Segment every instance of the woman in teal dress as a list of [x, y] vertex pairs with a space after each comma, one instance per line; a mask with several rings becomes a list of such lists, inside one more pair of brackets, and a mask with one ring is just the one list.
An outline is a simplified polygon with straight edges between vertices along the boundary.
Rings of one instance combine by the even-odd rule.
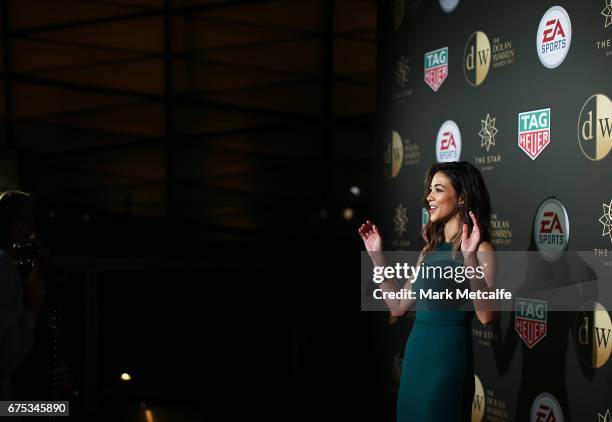
[[[440, 291], [462, 289], [487, 291], [494, 289], [495, 256], [490, 240], [490, 217], [491, 209], [488, 192], [482, 176], [476, 167], [465, 162], [438, 163], [431, 166], [425, 178], [424, 206], [429, 210], [429, 220], [421, 234], [426, 243], [415, 266], [434, 267], [482, 266], [484, 277], [468, 279], [461, 283], [453, 279], [422, 277], [406, 281], [403, 289], [416, 291], [416, 299], [384, 299], [393, 316], [401, 316], [415, 305], [416, 318], [405, 348], [397, 405], [397, 422], [439, 422], [470, 421], [474, 387], [471, 321], [474, 315], [484, 324], [490, 324], [496, 317], [496, 312], [481, 303], [469, 303], [468, 299], [451, 303], [419, 298], [419, 292], [425, 288]], [[375, 266], [388, 266], [383, 255], [382, 237], [377, 226], [368, 220], [358, 231]], [[391, 279], [381, 284], [382, 291], [399, 292], [397, 280]]]

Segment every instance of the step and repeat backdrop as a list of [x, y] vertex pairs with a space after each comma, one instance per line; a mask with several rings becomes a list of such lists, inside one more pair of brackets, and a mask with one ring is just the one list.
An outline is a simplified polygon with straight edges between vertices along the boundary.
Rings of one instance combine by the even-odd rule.
[[[480, 168], [489, 189], [492, 203], [493, 244], [499, 251], [536, 251], [551, 259], [568, 251], [590, 251], [600, 266], [612, 267], [612, 27], [612, 4], [607, 0], [542, 1], [448, 0], [385, 0], [379, 7], [377, 173], [378, 178], [377, 219], [389, 250], [421, 250], [420, 231], [428, 216], [422, 205], [424, 175], [434, 162], [468, 161]], [[610, 310], [593, 298], [593, 288], [612, 281], [575, 279], [572, 285], [578, 305], [574, 312], [548, 312], [546, 302], [516, 298], [516, 312], [506, 312], [490, 327], [473, 320], [476, 384], [472, 421], [582, 421], [612, 422], [612, 333]], [[396, 394], [404, 347], [411, 328], [411, 317], [383, 318], [381, 330], [386, 331], [386, 367], [390, 394]]]

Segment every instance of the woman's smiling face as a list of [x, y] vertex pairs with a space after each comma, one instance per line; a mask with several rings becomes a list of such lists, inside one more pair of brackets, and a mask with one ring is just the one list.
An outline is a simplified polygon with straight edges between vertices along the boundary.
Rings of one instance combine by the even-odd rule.
[[446, 221], [456, 213], [459, 199], [450, 179], [442, 172], [439, 171], [433, 176], [428, 196], [426, 198], [429, 205], [429, 210], [430, 221], [434, 222], [439, 221]]

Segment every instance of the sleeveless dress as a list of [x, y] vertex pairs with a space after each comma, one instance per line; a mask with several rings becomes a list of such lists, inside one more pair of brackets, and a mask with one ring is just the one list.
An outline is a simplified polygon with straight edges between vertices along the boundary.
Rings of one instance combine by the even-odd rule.
[[[458, 283], [451, 279], [435, 279], [430, 277], [426, 279], [417, 278], [412, 287], [417, 296], [415, 321], [405, 347], [397, 404], [397, 422], [469, 422], [471, 418], [471, 411], [474, 392], [474, 381], [471, 321], [474, 314], [473, 305], [470, 310], [440, 310], [437, 304], [435, 308], [428, 299], [419, 299], [419, 294], [422, 289], [444, 290], [469, 289], [469, 282]], [[461, 251], [454, 261], [451, 254], [451, 244], [447, 242], [439, 245], [435, 253], [428, 254], [423, 261], [424, 266], [459, 266], [463, 265]], [[464, 299], [463, 304], [469, 306], [468, 299]]]

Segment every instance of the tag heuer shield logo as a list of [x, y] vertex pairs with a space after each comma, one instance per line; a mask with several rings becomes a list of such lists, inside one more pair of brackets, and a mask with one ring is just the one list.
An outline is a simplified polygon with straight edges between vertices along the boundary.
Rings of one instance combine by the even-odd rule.
[[515, 330], [519, 336], [530, 349], [547, 335], [547, 302], [543, 301], [521, 298], [516, 298], [515, 305]]
[[437, 50], [425, 53], [424, 60], [424, 81], [435, 91], [437, 91], [448, 75], [448, 46]]
[[550, 125], [550, 108], [523, 112], [518, 114], [518, 146], [534, 161], [540, 154], [551, 142], [550, 135], [551, 126]]

